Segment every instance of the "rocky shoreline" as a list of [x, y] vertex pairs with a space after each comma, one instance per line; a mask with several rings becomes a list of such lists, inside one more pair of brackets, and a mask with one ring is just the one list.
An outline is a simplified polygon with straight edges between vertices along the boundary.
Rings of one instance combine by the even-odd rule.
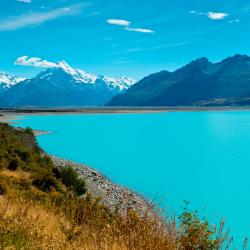
[[111, 209], [114, 210], [118, 209], [122, 214], [126, 213], [128, 209], [136, 211], [141, 215], [143, 215], [147, 212], [152, 213], [152, 208], [151, 203], [138, 194], [120, 186], [115, 184], [101, 174], [95, 170], [85, 165], [76, 163], [53, 156], [51, 156], [53, 162], [55, 166], [59, 168], [66, 167], [72, 167], [76, 172], [79, 176], [85, 180], [88, 192], [94, 196], [100, 198], [100, 202]]

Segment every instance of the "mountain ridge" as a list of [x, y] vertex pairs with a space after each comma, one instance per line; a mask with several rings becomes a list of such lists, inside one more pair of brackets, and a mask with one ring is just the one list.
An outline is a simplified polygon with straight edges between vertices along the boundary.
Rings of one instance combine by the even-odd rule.
[[219, 62], [215, 63], [210, 62], [207, 58], [203, 57], [192, 61], [186, 65], [172, 72], [162, 71], [151, 75], [134, 84], [127, 92], [113, 97], [110, 102], [107, 103], [108, 106], [182, 106], [231, 105], [248, 105], [250, 96], [250, 57], [246, 55], [242, 55], [236, 54], [235, 56], [229, 57]]

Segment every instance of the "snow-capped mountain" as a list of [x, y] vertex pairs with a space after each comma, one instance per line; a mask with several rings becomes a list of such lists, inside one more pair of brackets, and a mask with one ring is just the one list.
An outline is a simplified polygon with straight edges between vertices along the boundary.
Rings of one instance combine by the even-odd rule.
[[116, 78], [100, 75], [95, 75], [79, 69], [75, 69], [73, 68], [68, 64], [64, 61], [62, 61], [58, 63], [58, 68], [47, 69], [45, 72], [41, 72], [38, 76], [42, 79], [51, 80], [54, 76], [55, 71], [62, 70], [69, 75], [72, 79], [72, 81], [78, 84], [94, 84], [98, 85], [98, 83], [102, 82], [112, 89], [116, 89], [120, 91], [123, 91], [127, 89], [135, 83], [136, 82], [132, 79], [127, 77], [122, 77]]
[[0, 93], [7, 90], [8, 89], [20, 82], [25, 80], [25, 78], [20, 78], [9, 75], [4, 73], [0, 73]]
[[134, 84], [136, 82], [132, 79], [127, 77], [111, 78], [113, 77], [101, 76], [101, 75], [96, 78], [96, 82], [101, 81], [102, 81], [108, 86], [113, 89], [117, 89], [118, 91], [122, 91], [126, 90]]
[[122, 93], [130, 87], [135, 82], [131, 79], [126, 77], [115, 78], [91, 74], [79, 69], [75, 69], [63, 61], [58, 63], [57, 62], [57, 67], [49, 68], [46, 70], [39, 73], [36, 77], [19, 82], [7, 90], [1, 97], [12, 106], [23, 106], [27, 105], [32, 106], [98, 106], [106, 104], [114, 95]]

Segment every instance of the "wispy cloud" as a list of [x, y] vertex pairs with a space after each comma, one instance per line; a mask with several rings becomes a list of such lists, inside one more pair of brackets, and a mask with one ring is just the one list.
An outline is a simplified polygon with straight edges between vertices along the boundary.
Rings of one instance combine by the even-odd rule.
[[240, 19], [233, 19], [227, 22], [231, 23], [240, 23]]
[[207, 15], [210, 19], [215, 20], [221, 20], [230, 15], [227, 13], [212, 12], [208, 12]]
[[33, 2], [30, 0], [15, 0], [18, 2], [29, 3]]
[[11, 31], [33, 26], [39, 25], [49, 21], [55, 19], [65, 16], [75, 15], [80, 13], [81, 9], [86, 5], [82, 4], [80, 5], [73, 5], [63, 8], [33, 13], [17, 16], [10, 18], [7, 20], [0, 20], [0, 31]]
[[123, 51], [113, 54], [114, 55], [123, 55], [133, 53], [144, 51], [151, 51], [158, 50], [162, 49], [171, 48], [177, 47], [184, 46], [191, 43], [192, 42], [187, 41], [186, 42], [172, 43], [166, 44], [155, 46], [143, 48], [132, 48], [125, 51]]
[[199, 12], [195, 10], [193, 10], [189, 12], [189, 14], [196, 15], [204, 15], [208, 17], [209, 19], [214, 20], [222, 20], [230, 15], [228, 14], [230, 13], [218, 12], [210, 12], [212, 11], [206, 12]]
[[154, 31], [150, 29], [138, 28], [134, 28], [126, 27], [126, 30], [129, 31], [137, 32], [142, 33], [156, 33]]
[[126, 20], [120, 19], [109, 19], [108, 18], [107, 23], [114, 25], [124, 26], [128, 26], [132, 23], [131, 22]]
[[150, 29], [142, 28], [136, 28], [130, 27], [131, 23], [132, 22], [127, 20], [121, 19], [108, 19], [107, 22], [108, 24], [115, 25], [123, 26], [125, 27], [124, 30], [129, 31], [137, 32], [142, 33], [154, 33], [156, 32]]
[[27, 56], [21, 56], [23, 57], [19, 57], [15, 62], [16, 65], [28, 66], [44, 68], [51, 68], [58, 67], [58, 64], [44, 60], [40, 58], [34, 57], [30, 58]]

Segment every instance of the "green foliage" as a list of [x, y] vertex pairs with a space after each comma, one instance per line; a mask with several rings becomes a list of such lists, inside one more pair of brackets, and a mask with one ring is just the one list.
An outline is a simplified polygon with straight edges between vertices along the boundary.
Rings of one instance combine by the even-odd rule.
[[62, 169], [60, 174], [61, 176], [62, 183], [68, 187], [72, 188], [77, 194], [77, 195], [81, 195], [85, 193], [86, 192], [85, 183], [83, 180], [79, 179], [78, 175], [76, 173], [72, 168], [68, 167]]
[[32, 128], [28, 127], [26, 127], [25, 132], [30, 134], [33, 135], [34, 135]]
[[0, 124], [0, 166], [2, 169], [7, 168], [13, 171], [18, 169], [30, 172], [33, 176], [32, 185], [45, 192], [49, 192], [53, 189], [62, 192], [64, 191], [63, 185], [65, 185], [68, 189], [72, 191], [77, 195], [83, 195], [86, 191], [85, 184], [83, 180], [79, 179], [77, 175], [72, 168], [66, 168], [61, 171], [54, 167], [51, 158], [45, 154], [41, 154], [42, 150], [38, 146], [35, 138], [31, 128], [27, 128], [23, 130], [19, 129], [15, 129], [6, 124]]
[[[24, 232], [21, 230], [10, 231], [6, 232], [2, 229], [0, 233], [0, 241], [3, 248], [4, 249], [29, 249], [29, 243], [27, 238]], [[1, 230], [1, 226], [0, 228]]]
[[15, 158], [13, 159], [9, 162], [8, 169], [12, 171], [18, 170], [17, 169], [19, 165], [19, 163], [18, 159]]
[[45, 176], [40, 176], [34, 179], [32, 183], [35, 186], [41, 190], [45, 192], [49, 192], [50, 191], [54, 188], [55, 189], [57, 189], [58, 185], [58, 181], [53, 176], [49, 175], [43, 175]]
[[[222, 243], [221, 238], [217, 238], [216, 235], [216, 227], [212, 227], [205, 219], [201, 220], [200, 219], [197, 211], [189, 211], [187, 207], [188, 203], [186, 201], [186, 207], [185, 205], [184, 212], [180, 215], [179, 219], [180, 219], [181, 238], [180, 240], [185, 249], [195, 250], [196, 249], [210, 249], [217, 250], [221, 249], [221, 245]], [[219, 234], [222, 235], [222, 232]]]
[[31, 170], [32, 166], [35, 172], [37, 168], [44, 167], [40, 165], [41, 159], [41, 151], [37, 145], [34, 135], [28, 130], [15, 129], [11, 127], [6, 124], [0, 124], [0, 139], [1, 137], [0, 146], [0, 165], [3, 169], [5, 167], [11, 169], [19, 168], [27, 170]]

